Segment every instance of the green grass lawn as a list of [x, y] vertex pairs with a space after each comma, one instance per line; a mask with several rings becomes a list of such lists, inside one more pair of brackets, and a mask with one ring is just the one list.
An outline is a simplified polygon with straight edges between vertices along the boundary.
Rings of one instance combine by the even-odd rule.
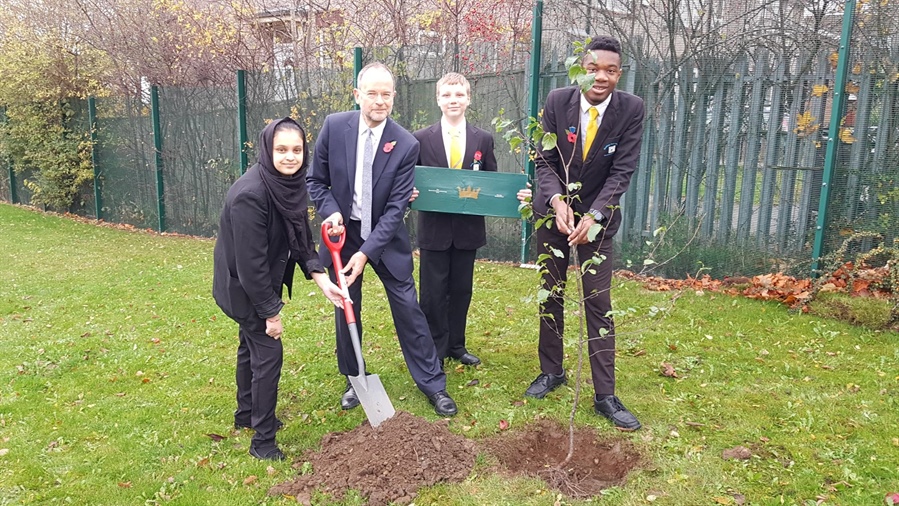
[[[295, 475], [290, 463], [263, 463], [247, 455], [251, 432], [232, 433], [236, 325], [221, 314], [211, 297], [212, 241], [125, 231], [87, 224], [0, 204], [0, 504], [183, 505], [295, 504], [290, 498], [266, 496], [268, 488]], [[881, 505], [885, 494], [899, 489], [899, 342], [897, 336], [797, 313], [776, 304], [709, 293], [685, 293], [672, 304], [672, 293], [648, 292], [635, 283], [615, 281], [613, 297], [619, 316], [618, 393], [644, 424], [642, 431], [623, 435], [592, 413], [589, 384], [574, 422], [593, 427], [603, 436], [629, 438], [647, 460], [623, 485], [592, 501], [609, 505], [693, 505], [738, 504], [738, 494], [749, 504]], [[469, 348], [485, 361], [479, 369], [450, 370], [447, 383], [461, 410], [449, 425], [453, 432], [476, 439], [497, 433], [500, 419], [510, 421], [512, 431], [540, 415], [566, 421], [574, 395], [573, 382], [541, 401], [517, 402], [537, 372], [536, 270], [479, 262], [469, 325]], [[335, 370], [332, 308], [309, 282], [299, 280], [285, 312], [285, 358], [278, 415], [287, 425], [278, 435], [283, 451], [293, 458], [316, 445], [324, 433], [351, 429], [365, 420], [363, 410], [341, 411], [338, 402], [345, 381]], [[372, 371], [380, 375], [396, 408], [433, 420], [438, 419], [405, 370], [382, 289], [369, 269], [365, 287], [365, 352]], [[416, 505], [528, 505], [585, 504], [590, 501], [559, 500], [537, 480], [497, 477], [490, 472], [490, 459], [482, 455], [468, 481], [421, 490]], [[721, 453], [740, 444], [753, 452], [749, 460], [724, 460]], [[661, 376], [661, 363], [673, 364], [678, 378]]]

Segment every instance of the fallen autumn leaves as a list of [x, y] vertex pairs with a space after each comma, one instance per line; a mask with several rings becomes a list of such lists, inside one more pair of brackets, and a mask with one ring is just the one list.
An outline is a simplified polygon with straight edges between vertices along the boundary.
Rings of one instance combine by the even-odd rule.
[[832, 273], [816, 282], [808, 278], [800, 279], [780, 273], [765, 274], [751, 277], [735, 277], [718, 280], [706, 275], [696, 278], [689, 276], [685, 279], [669, 279], [653, 276], [647, 276], [624, 270], [616, 272], [619, 277], [640, 282], [647, 289], [657, 291], [668, 291], [690, 289], [700, 291], [710, 291], [743, 296], [754, 299], [779, 301], [793, 309], [808, 311], [807, 305], [816, 290], [823, 292], [843, 292], [855, 297], [872, 297], [880, 299], [889, 299], [892, 295], [889, 266], [872, 268], [865, 265], [856, 266], [851, 262], [846, 262]]

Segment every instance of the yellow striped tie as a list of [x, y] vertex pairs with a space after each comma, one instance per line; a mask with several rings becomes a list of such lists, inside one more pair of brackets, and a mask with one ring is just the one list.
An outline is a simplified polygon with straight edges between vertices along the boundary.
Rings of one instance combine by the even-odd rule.
[[459, 137], [459, 128], [454, 128], [450, 130], [451, 143], [450, 141], [450, 168], [456, 169], [460, 169], [462, 164], [462, 155]]
[[594, 107], [590, 107], [589, 110], [590, 120], [587, 128], [585, 142], [583, 150], [583, 160], [586, 160], [587, 155], [594, 140], [598, 129], [597, 119], [599, 114], [597, 109]]

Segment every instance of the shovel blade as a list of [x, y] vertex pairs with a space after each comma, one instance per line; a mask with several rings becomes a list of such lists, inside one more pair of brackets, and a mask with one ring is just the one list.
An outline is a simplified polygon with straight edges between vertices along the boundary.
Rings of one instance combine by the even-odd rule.
[[353, 387], [366, 415], [372, 427], [376, 427], [395, 414], [395, 410], [378, 375], [369, 375], [365, 376], [349, 376], [350, 383]]

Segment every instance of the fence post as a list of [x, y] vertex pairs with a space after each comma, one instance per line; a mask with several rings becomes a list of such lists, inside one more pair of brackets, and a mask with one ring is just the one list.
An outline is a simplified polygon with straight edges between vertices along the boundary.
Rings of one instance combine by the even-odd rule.
[[846, 82], [849, 66], [849, 43], [852, 30], [856, 0], [846, 0], [844, 10], [843, 20], [834, 89], [834, 98], [832, 104], [826, 149], [815, 234], [812, 255], [812, 276], [818, 277], [823, 250], [825, 227], [827, 223], [831, 184], [840, 140], [839, 135], [841, 116], [843, 109]]
[[[7, 166], [10, 189], [10, 201], [13, 205], [18, 203], [18, 199], [16, 187], [17, 185], [16, 177], [11, 156], [8, 154], [1, 154], [4, 158]], [[0, 122], [5, 125], [8, 125], [9, 120], [6, 114], [6, 108], [0, 108]]]
[[11, 157], [7, 156], [7, 163], [9, 180], [10, 190], [10, 199], [12, 204], [18, 204], [17, 185], [16, 175], [15, 172]]
[[95, 202], [95, 214], [97, 221], [102, 220], [102, 199], [100, 173], [97, 150], [98, 141], [97, 120], [95, 97], [91, 96], [88, 99], [88, 111], [89, 129], [91, 145], [91, 161], [94, 177], [93, 181]]
[[757, 245], [761, 248], [767, 250], [774, 242], [771, 237], [771, 229], [777, 180], [776, 172], [773, 168], [777, 163], [778, 152], [783, 143], [782, 138], [783, 113], [782, 106], [784, 95], [783, 85], [784, 81], [784, 69], [786, 65], [784, 56], [782, 52], [774, 57], [774, 75], [771, 87], [771, 102], [765, 136], [765, 155], [762, 176], [757, 234]]
[[151, 116], [153, 127], [157, 191], [158, 221], [158, 231], [163, 232], [166, 230], [164, 196], [164, 188], [163, 173], [164, 163], [162, 153], [163, 146], [160, 123], [160, 113], [158, 91], [158, 86], [154, 84], [151, 88]]
[[742, 171], [737, 223], [736, 236], [740, 244], [750, 243], [751, 226], [755, 203], [755, 191], [757, 187], [759, 157], [761, 152], [761, 124], [763, 117], [764, 95], [766, 95], [765, 84], [768, 74], [768, 54], [766, 50], [757, 48], [754, 55], [755, 64], [752, 75], [748, 77], [751, 84], [751, 91], [749, 97], [748, 122], [747, 126], [748, 134], [743, 142], [745, 146], [742, 161]]
[[[541, 72], [542, 44], [542, 24], [543, 0], [537, 0], [533, 10], [532, 37], [532, 46], [530, 62], [530, 80], [528, 94], [529, 99], [528, 106], [528, 117], [539, 118], [539, 88]], [[530, 222], [526, 220], [521, 220], [521, 235], [520, 264], [526, 264], [529, 253], [529, 239], [532, 229]], [[527, 149], [524, 154], [526, 173], [529, 181], [535, 181], [535, 163]], [[537, 188], [535, 186], [533, 195], [536, 195]]]
[[[353, 51], [354, 59], [353, 85], [354, 89], [358, 87], [358, 75], [362, 68], [362, 47], [354, 47], [354, 53]], [[359, 110], [360, 108], [358, 104], [354, 102], [354, 109]]]
[[239, 141], [240, 165], [240, 173], [245, 174], [248, 164], [247, 146], [249, 141], [247, 131], [247, 108], [246, 87], [245, 70], [237, 70], [236, 77], [237, 83], [237, 114]]

